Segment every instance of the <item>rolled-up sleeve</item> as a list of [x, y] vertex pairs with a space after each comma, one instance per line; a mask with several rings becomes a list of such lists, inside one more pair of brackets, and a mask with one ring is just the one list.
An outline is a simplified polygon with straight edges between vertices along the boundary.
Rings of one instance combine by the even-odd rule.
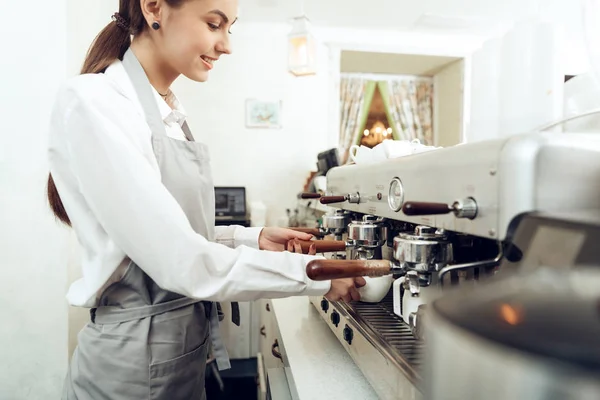
[[220, 243], [232, 248], [235, 248], [239, 246], [247, 246], [255, 249], [259, 249], [259, 238], [263, 228], [259, 227], [245, 227], [237, 225], [232, 225], [228, 226], [215, 226], [216, 242]]

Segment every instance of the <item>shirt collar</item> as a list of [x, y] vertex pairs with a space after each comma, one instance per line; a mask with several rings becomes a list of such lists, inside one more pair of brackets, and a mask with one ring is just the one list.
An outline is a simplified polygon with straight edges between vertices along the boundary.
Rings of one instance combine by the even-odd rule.
[[175, 95], [176, 94], [171, 93], [174, 108], [172, 109], [158, 92], [156, 89], [152, 88], [154, 96], [159, 108], [159, 111], [164, 122], [169, 125], [176, 123], [182, 126], [185, 121], [187, 116], [185, 111], [183, 107]]
[[[152, 91], [156, 102], [158, 106], [161, 117], [166, 124], [170, 125], [176, 123], [182, 126], [186, 119], [187, 115], [183, 107], [175, 95], [172, 93], [174, 109], [169, 106], [156, 90], [152, 86]], [[128, 93], [128, 96], [132, 96], [132, 98], [137, 98], [137, 95], [133, 86], [120, 60], [117, 60], [105, 70], [105, 75], [112, 77], [120, 87]], [[143, 115], [143, 111], [140, 105], [140, 110]]]

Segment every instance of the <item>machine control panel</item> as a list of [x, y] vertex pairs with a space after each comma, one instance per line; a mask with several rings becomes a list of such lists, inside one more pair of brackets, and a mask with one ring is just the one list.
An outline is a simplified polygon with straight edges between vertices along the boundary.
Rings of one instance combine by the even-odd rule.
[[343, 337], [346, 342], [350, 345], [352, 344], [352, 341], [354, 337], [354, 333], [352, 329], [347, 325], [345, 325], [345, 327], [343, 331]]
[[333, 311], [331, 314], [331, 322], [337, 327], [339, 324], [341, 319], [339, 314], [337, 311]]
[[323, 311], [323, 312], [327, 313], [329, 308], [329, 301], [327, 299], [323, 299], [322, 301], [321, 299], [321, 308]]

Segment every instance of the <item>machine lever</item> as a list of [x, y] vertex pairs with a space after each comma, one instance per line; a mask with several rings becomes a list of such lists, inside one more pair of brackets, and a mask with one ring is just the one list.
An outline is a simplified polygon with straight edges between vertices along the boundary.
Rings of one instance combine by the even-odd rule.
[[321, 204], [329, 204], [345, 202], [347, 200], [347, 196], [321, 196], [320, 199]]
[[317, 199], [321, 198], [321, 194], [319, 193], [302, 193], [298, 196], [302, 199]]
[[347, 201], [352, 204], [359, 204], [361, 199], [359, 193], [352, 193], [342, 196], [323, 196], [319, 199], [322, 204], [326, 204], [339, 203]]
[[320, 281], [335, 279], [361, 277], [367, 276], [372, 277], [377, 277], [389, 275], [395, 272], [395, 269], [390, 261], [386, 260], [314, 260], [309, 262], [306, 268], [307, 275], [311, 280]]
[[476, 201], [472, 198], [467, 198], [462, 200], [458, 200], [449, 205], [445, 203], [417, 202], [406, 202], [402, 209], [405, 215], [410, 216], [439, 215], [453, 213], [458, 218], [463, 218], [472, 219], [476, 218], [478, 211], [478, 207]]
[[412, 216], [433, 215], [448, 214], [453, 210], [448, 204], [442, 203], [418, 202], [406, 202], [402, 209], [405, 215]]

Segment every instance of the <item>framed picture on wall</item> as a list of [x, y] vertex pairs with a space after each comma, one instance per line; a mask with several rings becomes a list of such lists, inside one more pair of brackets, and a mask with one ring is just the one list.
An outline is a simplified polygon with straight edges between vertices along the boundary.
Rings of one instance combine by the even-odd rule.
[[246, 128], [281, 129], [282, 125], [281, 120], [281, 115], [282, 101], [269, 101], [254, 99], [246, 99]]

